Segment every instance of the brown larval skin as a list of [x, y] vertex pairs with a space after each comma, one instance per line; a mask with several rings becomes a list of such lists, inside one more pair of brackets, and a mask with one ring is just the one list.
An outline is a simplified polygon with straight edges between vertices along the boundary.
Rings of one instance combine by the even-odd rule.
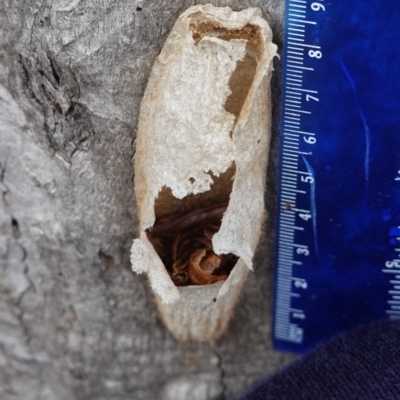
[[223, 216], [228, 204], [225, 203], [199, 209], [186, 213], [171, 214], [157, 219], [153, 227], [147, 231], [147, 236], [163, 262], [176, 286], [199, 285], [206, 285], [225, 280], [239, 258], [231, 254], [224, 254], [218, 255], [214, 253], [211, 240], [213, 236], [219, 229]]

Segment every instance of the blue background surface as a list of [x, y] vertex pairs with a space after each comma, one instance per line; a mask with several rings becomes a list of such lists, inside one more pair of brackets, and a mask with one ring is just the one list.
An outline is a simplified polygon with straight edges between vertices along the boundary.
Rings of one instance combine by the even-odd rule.
[[[302, 324], [304, 331], [304, 342], [298, 345], [275, 340], [277, 349], [304, 352], [338, 333], [371, 321], [386, 318], [388, 290], [392, 289], [388, 279], [395, 279], [382, 272], [386, 261], [396, 257], [395, 247], [400, 221], [400, 181], [395, 181], [400, 165], [400, 1], [369, 1], [335, 2], [321, 2], [326, 8], [326, 12], [308, 13], [308, 18], [317, 21], [317, 26], [307, 30], [306, 43], [321, 46], [323, 58], [307, 58], [307, 67], [315, 67], [315, 72], [304, 74], [304, 86], [319, 91], [320, 101], [303, 103], [303, 109], [312, 111], [312, 115], [302, 117], [301, 129], [305, 131], [316, 132], [317, 143], [313, 145], [301, 141], [301, 151], [313, 151], [306, 159], [315, 171], [315, 197], [317, 213], [317, 239], [319, 257], [315, 250], [302, 267], [296, 267], [299, 275], [307, 279], [308, 292], [292, 302], [292, 307], [304, 308], [307, 318]], [[310, 195], [298, 197], [297, 207], [310, 207]], [[309, 232], [302, 242], [315, 249], [314, 239]], [[299, 167], [307, 171], [304, 161], [300, 158]], [[298, 188], [309, 189], [309, 184], [302, 182]]]

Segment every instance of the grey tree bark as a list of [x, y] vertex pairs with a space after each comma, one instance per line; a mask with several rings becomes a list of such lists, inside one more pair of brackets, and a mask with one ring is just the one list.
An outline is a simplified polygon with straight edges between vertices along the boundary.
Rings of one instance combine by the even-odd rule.
[[[275, 202], [275, 181], [279, 105], [280, 61], [275, 59], [273, 139], [268, 177], [267, 208], [270, 217], [256, 259], [256, 270], [248, 280], [228, 332], [216, 343], [178, 343], [160, 322], [145, 278], [134, 274], [130, 270], [129, 253], [136, 226], [132, 162], [135, 132], [141, 100], [152, 65], [179, 14], [195, 2], [187, 0], [2, 0], [0, 7], [0, 375], [0, 398], [6, 400], [72, 400], [233, 399], [254, 382], [292, 360], [293, 356], [279, 353], [271, 349], [272, 248]], [[283, 0], [215, 0], [213, 4], [238, 10], [251, 6], [260, 7], [272, 24], [276, 44], [282, 46]]]

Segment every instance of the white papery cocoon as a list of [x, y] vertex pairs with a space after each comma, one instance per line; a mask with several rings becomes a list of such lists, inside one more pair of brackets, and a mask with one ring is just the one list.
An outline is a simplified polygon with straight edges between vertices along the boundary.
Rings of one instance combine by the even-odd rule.
[[[230, 8], [218, 8], [211, 5], [198, 5], [188, 9], [178, 19], [153, 67], [141, 106], [137, 137], [135, 163], [135, 187], [139, 218], [140, 237], [133, 242], [131, 259], [133, 271], [147, 274], [163, 320], [175, 337], [181, 340], [215, 340], [224, 332], [252, 263], [252, 258], [261, 233], [264, 211], [264, 191], [270, 136], [271, 105], [270, 100], [270, 80], [272, 72], [272, 60], [278, 48], [272, 42], [272, 31], [257, 7], [234, 13]], [[234, 253], [239, 259], [226, 281], [202, 286], [176, 287], [148, 238], [145, 231], [154, 225], [156, 217], [172, 213], [191, 210], [229, 200], [220, 228], [211, 241], [215, 254]]]

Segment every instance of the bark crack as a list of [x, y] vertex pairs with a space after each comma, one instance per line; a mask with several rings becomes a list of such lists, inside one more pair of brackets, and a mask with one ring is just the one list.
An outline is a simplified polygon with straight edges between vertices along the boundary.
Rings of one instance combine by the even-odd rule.
[[38, 10], [34, 15], [31, 29], [30, 34], [30, 41], [29, 43], [31, 46], [33, 38], [34, 28], [36, 24], [36, 19], [41, 10], [43, 6], [41, 5]]
[[3, 167], [1, 163], [0, 164], [0, 183], [2, 187], [2, 200], [6, 208], [7, 207], [8, 207], [7, 197], [9, 193], [9, 189], [7, 185], [5, 183], [5, 175], [8, 162], [8, 158], [7, 158]]
[[88, 151], [90, 144], [90, 137], [94, 136], [94, 130], [90, 118], [90, 113], [85, 106], [78, 102], [81, 91], [79, 84], [73, 73], [70, 65], [58, 64], [47, 52], [44, 58], [26, 58], [20, 54], [19, 60], [26, 83], [27, 90], [31, 98], [40, 106], [43, 119], [43, 129], [46, 133], [50, 148], [70, 166], [72, 157], [77, 150]]
[[[20, 241], [21, 234], [18, 221], [9, 210], [9, 205], [6, 197], [10, 192], [9, 188], [5, 182], [5, 178], [8, 160], [8, 157], [3, 166], [0, 162], [0, 182], [3, 187], [2, 199], [5, 206], [5, 211], [8, 215], [11, 221], [11, 232], [12, 236], [10, 239], [17, 243], [22, 253], [22, 259], [19, 261], [24, 264], [24, 274], [27, 278], [28, 286], [18, 297], [13, 303], [14, 306], [18, 308], [19, 312], [17, 315], [11, 308], [11, 313], [17, 318], [26, 339], [26, 343], [31, 351], [33, 357], [35, 358], [34, 353], [30, 346], [31, 337], [28, 329], [23, 320], [24, 314], [24, 310], [21, 306], [24, 296], [32, 290], [36, 292], [35, 286], [29, 275], [29, 268], [26, 263], [27, 255], [27, 251]], [[7, 254], [10, 252], [7, 249]]]

